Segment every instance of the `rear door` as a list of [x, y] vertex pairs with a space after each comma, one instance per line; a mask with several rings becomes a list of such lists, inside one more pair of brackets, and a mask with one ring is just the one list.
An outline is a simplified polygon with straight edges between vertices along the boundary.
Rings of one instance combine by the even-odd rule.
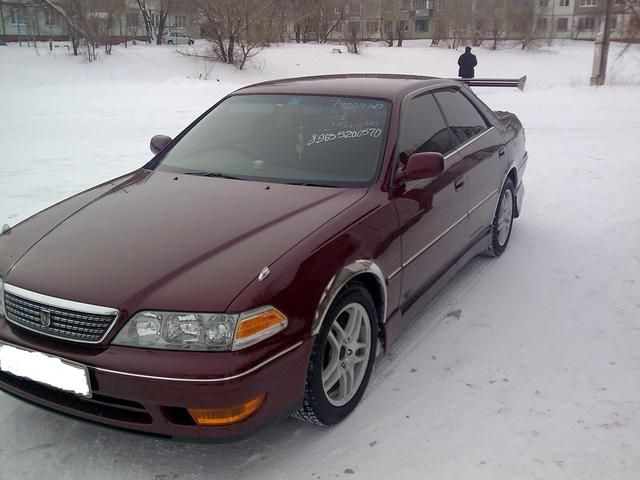
[[435, 91], [434, 95], [443, 112], [462, 162], [462, 171], [466, 172], [467, 190], [469, 208], [468, 247], [488, 232], [493, 218], [502, 181], [506, 173], [507, 163], [503, 140], [497, 129], [493, 127], [474, 105], [470, 99], [457, 89]]
[[453, 264], [468, 239], [466, 182], [459, 155], [455, 151], [456, 140], [452, 137], [432, 93], [425, 93], [404, 101], [401, 114], [400, 132], [397, 150], [399, 163], [405, 162], [411, 154], [418, 152], [439, 152], [445, 156], [445, 172], [437, 178], [409, 181], [395, 187], [394, 202], [401, 223], [402, 241], [402, 291], [401, 310], [405, 310], [423, 293]]

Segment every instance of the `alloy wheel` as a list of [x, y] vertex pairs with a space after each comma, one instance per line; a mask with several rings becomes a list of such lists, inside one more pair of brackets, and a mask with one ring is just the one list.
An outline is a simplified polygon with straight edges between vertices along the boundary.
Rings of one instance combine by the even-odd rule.
[[328, 335], [323, 358], [322, 379], [322, 386], [327, 399], [332, 405], [337, 407], [345, 405], [354, 397], [360, 386], [366, 373], [371, 350], [371, 325], [369, 316], [364, 306], [358, 303], [348, 303], [339, 313], [332, 324]]

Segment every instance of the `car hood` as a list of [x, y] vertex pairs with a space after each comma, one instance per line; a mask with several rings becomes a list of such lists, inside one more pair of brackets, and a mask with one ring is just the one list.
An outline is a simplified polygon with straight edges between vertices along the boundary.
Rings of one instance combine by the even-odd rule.
[[[245, 286], [258, 276], [263, 267], [268, 266], [299, 242], [364, 196], [366, 189], [326, 188], [222, 179], [140, 170], [118, 182], [104, 194], [90, 200], [69, 216], [60, 215], [61, 221], [41, 237], [34, 235], [30, 246], [15, 263], [5, 279], [7, 283], [48, 295], [81, 302], [119, 308], [130, 314], [139, 309], [209, 311], [224, 311]], [[56, 210], [65, 208], [63, 202], [39, 215], [56, 215]]]

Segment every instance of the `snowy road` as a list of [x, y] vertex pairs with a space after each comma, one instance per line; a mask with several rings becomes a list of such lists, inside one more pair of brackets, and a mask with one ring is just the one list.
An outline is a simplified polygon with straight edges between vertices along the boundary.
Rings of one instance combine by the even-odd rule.
[[[640, 477], [640, 207], [640, 157], [636, 143], [640, 125], [640, 87], [616, 86], [594, 90], [571, 81], [576, 63], [588, 59], [588, 51], [572, 45], [554, 56], [556, 64], [568, 64], [550, 86], [534, 75], [528, 92], [486, 90], [479, 93], [493, 108], [515, 111], [525, 124], [529, 154], [524, 212], [516, 224], [508, 251], [498, 260], [478, 258], [454, 279], [379, 364], [363, 403], [343, 424], [326, 430], [288, 419], [243, 442], [222, 445], [182, 442], [114, 430], [43, 411], [0, 393], [0, 479], [263, 479], [343, 478], [384, 479], [635, 479]], [[24, 79], [31, 96], [16, 98], [21, 86], [2, 84], [4, 115], [12, 120], [0, 132], [0, 146], [5, 154], [0, 161], [0, 224], [14, 222], [78, 190], [139, 165], [148, 156], [145, 143], [152, 133], [173, 133], [240, 80], [234, 73], [228, 83], [169, 80], [134, 91], [136, 83], [115, 79], [110, 89], [91, 79], [69, 87], [62, 75], [43, 86], [38, 61], [20, 52], [0, 53], [25, 59], [30, 73]], [[544, 72], [545, 53], [524, 55], [511, 69]], [[369, 60], [392, 54], [370, 48]], [[640, 70], [635, 56], [625, 68]], [[495, 52], [514, 63], [515, 54]], [[253, 71], [248, 82], [261, 77]]]

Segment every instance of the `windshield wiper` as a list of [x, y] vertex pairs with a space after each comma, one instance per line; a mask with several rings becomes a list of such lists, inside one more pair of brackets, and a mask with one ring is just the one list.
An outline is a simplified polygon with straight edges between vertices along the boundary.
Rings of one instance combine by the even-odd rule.
[[339, 188], [335, 185], [327, 184], [323, 183], [305, 182], [286, 182], [291, 185], [304, 186], [322, 187], [333, 188]]
[[243, 180], [245, 179], [241, 178], [221, 173], [217, 172], [187, 172], [184, 174], [188, 175], [192, 175], [208, 177], [219, 178], [230, 179], [239, 180]]

